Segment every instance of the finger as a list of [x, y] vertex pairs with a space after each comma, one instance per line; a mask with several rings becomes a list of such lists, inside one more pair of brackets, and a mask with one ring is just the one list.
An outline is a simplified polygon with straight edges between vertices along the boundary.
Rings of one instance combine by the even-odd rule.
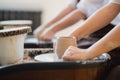
[[71, 49], [67, 49], [69, 50], [66, 50], [63, 56], [62, 55], [63, 60], [71, 60], [73, 55], [73, 51], [72, 53]]
[[38, 40], [41, 41], [45, 39], [40, 35], [39, 37], [38, 35]]
[[51, 41], [51, 38], [50, 38], [46, 36], [47, 37], [42, 38], [46, 41]]
[[74, 57], [69, 55], [65, 56], [63, 56], [62, 59], [66, 61], [66, 60], [69, 61], [74, 60], [78, 60]]

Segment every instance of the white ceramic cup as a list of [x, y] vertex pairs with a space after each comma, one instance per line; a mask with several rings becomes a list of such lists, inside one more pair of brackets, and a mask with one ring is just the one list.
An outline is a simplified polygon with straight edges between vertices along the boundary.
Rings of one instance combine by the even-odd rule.
[[21, 28], [16, 28], [6, 29], [0, 30], [0, 65], [5, 65], [10, 64], [21, 63], [23, 59], [24, 51], [24, 40], [26, 36], [27, 33], [30, 32], [31, 32], [31, 27], [19, 27]]
[[54, 49], [56, 56], [57, 54], [58, 59], [62, 59], [61, 58], [63, 55], [65, 51], [69, 46], [73, 46], [77, 47], [77, 43], [75, 37], [71, 37], [68, 36], [64, 37], [57, 37], [57, 38], [54, 45]]

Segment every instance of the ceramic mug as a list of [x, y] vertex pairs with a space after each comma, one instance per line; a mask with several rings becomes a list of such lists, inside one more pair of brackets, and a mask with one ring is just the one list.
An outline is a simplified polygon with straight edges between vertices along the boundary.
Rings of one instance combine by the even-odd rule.
[[31, 27], [22, 27], [18, 28], [4, 29], [0, 30], [0, 65], [6, 65], [10, 64], [21, 63], [23, 59], [24, 51], [24, 40], [26, 36], [27, 33], [30, 32], [31, 32]]
[[65, 51], [69, 46], [73, 46], [77, 47], [77, 42], [75, 37], [65, 36], [67, 37], [57, 37], [54, 45], [54, 51], [58, 58], [61, 59], [61, 58]]

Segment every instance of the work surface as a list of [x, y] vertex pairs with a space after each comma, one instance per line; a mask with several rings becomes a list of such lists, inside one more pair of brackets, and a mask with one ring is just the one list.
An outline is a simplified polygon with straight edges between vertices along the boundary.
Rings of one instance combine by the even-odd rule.
[[[5, 66], [1, 66], [0, 69], [0, 74], [5, 73], [10, 69], [11, 69], [13, 70], [8, 72], [13, 72], [17, 70], [17, 69], [20, 70], [29, 70], [33, 69], [31, 70], [37, 69], [42, 70], [57, 69], [72, 69], [83, 68], [94, 67], [103, 66], [107, 65], [107, 63], [109, 60], [110, 56], [107, 54], [106, 53], [100, 56], [90, 60], [84, 60], [86, 61], [81, 60], [77, 61], [65, 61], [52, 59], [55, 57], [49, 56], [55, 54], [53, 53], [53, 49], [51, 48], [39, 48], [41, 49], [37, 48], [39, 49], [25, 49], [24, 58], [23, 63], [17, 64], [13, 64]], [[42, 61], [37, 61], [33, 58], [38, 55], [43, 55], [41, 59]], [[44, 59], [44, 57], [46, 58], [50, 58], [48, 60]], [[49, 54], [48, 56], [46, 55]], [[52, 61], [47, 61], [50, 60]], [[43, 60], [42, 59], [43, 57]]]
[[105, 70], [109, 61], [109, 55], [105, 54], [100, 56], [100, 57], [90, 60], [82, 61], [63, 61], [59, 60], [51, 61], [37, 61], [33, 58], [37, 55], [50, 54], [50, 53], [53, 54], [53, 49], [51, 48], [43, 48], [39, 49], [25, 49], [24, 58], [23, 63], [17, 64], [8, 65], [4, 66], [0, 66], [0, 79], [3, 80], [49, 80], [47, 79], [54, 80], [100, 80], [104, 77], [103, 73], [107, 71]]

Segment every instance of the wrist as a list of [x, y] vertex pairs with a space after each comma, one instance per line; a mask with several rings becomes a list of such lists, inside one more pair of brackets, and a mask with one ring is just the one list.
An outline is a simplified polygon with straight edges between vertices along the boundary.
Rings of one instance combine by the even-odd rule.
[[94, 58], [102, 54], [104, 52], [101, 52], [100, 48], [102, 47], [97, 47], [97, 49], [95, 45], [95, 47], [89, 47], [87, 50], [87, 58], [90, 59]]
[[85, 53], [83, 57], [83, 60], [86, 60], [91, 59], [91, 54], [89, 50], [90, 49], [84, 49], [85, 52], [83, 53]]

